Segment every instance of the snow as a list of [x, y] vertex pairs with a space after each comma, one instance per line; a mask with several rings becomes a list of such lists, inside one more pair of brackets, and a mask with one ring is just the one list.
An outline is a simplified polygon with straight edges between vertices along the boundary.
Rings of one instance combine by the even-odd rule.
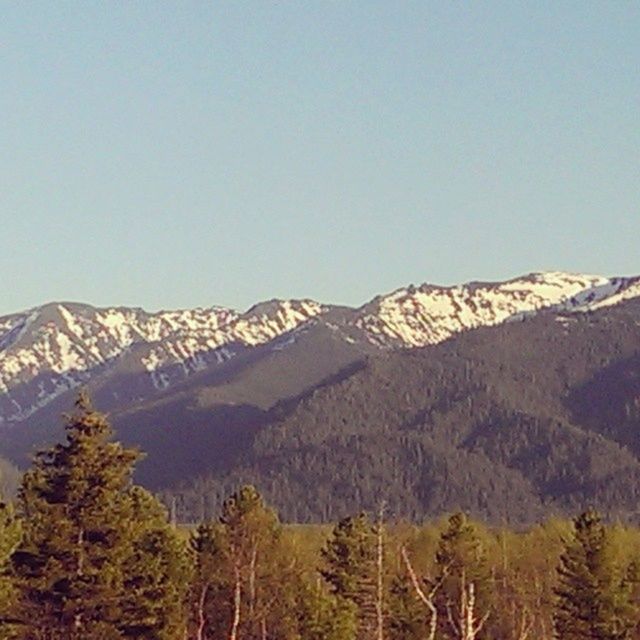
[[634, 282], [626, 288], [618, 287], [617, 290], [608, 296], [601, 296], [592, 302], [589, 302], [577, 311], [592, 311], [619, 304], [625, 301], [640, 297], [640, 282]]
[[81, 339], [83, 338], [83, 333], [81, 324], [78, 322], [78, 318], [71, 313], [66, 307], [62, 305], [58, 305], [58, 309], [62, 317], [65, 321], [68, 328], [70, 332], [78, 338]]
[[[421, 347], [436, 344], [461, 331], [475, 327], [493, 325], [510, 320], [522, 318], [546, 308], [556, 308], [576, 311], [593, 309], [595, 304], [603, 304], [627, 285], [625, 279], [558, 272], [544, 273], [534, 273], [502, 283], [488, 284], [470, 284], [453, 287], [437, 287], [425, 285], [416, 290], [400, 289], [377, 300], [376, 309], [356, 319], [356, 325], [369, 333], [374, 343], [382, 347], [389, 339], [398, 346], [411, 347]], [[624, 292], [619, 296], [629, 296], [635, 294]]]
[[53, 368], [56, 371], [60, 372], [60, 373], [82, 368], [82, 360], [78, 353], [74, 350], [73, 345], [68, 335], [61, 333], [57, 333], [56, 340], [60, 350], [58, 359]]
[[[23, 419], [71, 388], [87, 381], [96, 373], [126, 357], [134, 359], [148, 376], [150, 388], [161, 390], [196, 372], [224, 364], [242, 350], [273, 342], [274, 350], [284, 350], [294, 343], [299, 332], [306, 330], [332, 308], [311, 300], [272, 300], [253, 307], [243, 314], [221, 307], [201, 308], [150, 313], [134, 308], [94, 308], [87, 305], [56, 304], [57, 314], [51, 315], [51, 306], [36, 308], [24, 313], [0, 318], [0, 412], [4, 420]], [[404, 287], [377, 298], [339, 322], [326, 325], [350, 343], [355, 342], [353, 334], [380, 348], [413, 348], [436, 344], [461, 331], [523, 318], [545, 309], [553, 309], [565, 314], [592, 311], [640, 296], [640, 279], [616, 278], [558, 272], [529, 274], [503, 283], [472, 283], [449, 287], [427, 285]], [[13, 393], [35, 378], [39, 380], [30, 403], [16, 401]]]

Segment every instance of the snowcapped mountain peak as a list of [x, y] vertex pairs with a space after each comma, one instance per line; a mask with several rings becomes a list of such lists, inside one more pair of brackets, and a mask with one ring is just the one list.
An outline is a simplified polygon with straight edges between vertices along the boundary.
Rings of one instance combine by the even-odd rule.
[[438, 343], [461, 331], [483, 326], [493, 325], [512, 319], [520, 318], [543, 309], [587, 310], [595, 303], [617, 294], [630, 283], [628, 279], [559, 272], [535, 272], [503, 282], [493, 283], [474, 282], [453, 286], [424, 285], [399, 289], [385, 296], [380, 296], [362, 309], [356, 325], [370, 334], [372, 342], [381, 346], [421, 347]]
[[[22, 419], [59, 395], [83, 383], [123, 358], [134, 345], [154, 344], [186, 334], [218, 331], [223, 326], [237, 317], [237, 313], [223, 308], [203, 309], [163, 312], [152, 314], [136, 308], [97, 308], [86, 304], [66, 303], [48, 303], [24, 313], [0, 318], [0, 419]], [[35, 401], [18, 400], [12, 392], [37, 382]], [[8, 401], [10, 396], [10, 409], [4, 409], [3, 400]]]
[[324, 312], [327, 308], [313, 300], [285, 300], [273, 299], [253, 306], [235, 322], [235, 330], [247, 345], [262, 344], [296, 328], [301, 324]]
[[223, 307], [165, 310], [151, 313], [139, 308], [119, 307], [100, 308], [73, 302], [55, 302], [0, 318], [0, 422], [22, 421], [62, 394], [91, 380], [128, 379], [127, 388], [118, 387], [114, 394], [134, 400], [148, 396], [173, 385], [198, 372], [220, 366], [236, 356], [262, 345], [275, 352], [294, 344], [307, 329], [321, 323], [351, 344], [358, 342], [370, 348], [413, 348], [437, 344], [460, 332], [529, 316], [545, 310], [574, 313], [597, 310], [640, 296], [640, 278], [617, 278], [560, 272], [535, 272], [503, 282], [471, 282], [455, 286], [411, 285], [377, 297], [358, 309], [325, 305], [309, 299], [295, 300], [272, 299], [259, 303], [242, 313]]

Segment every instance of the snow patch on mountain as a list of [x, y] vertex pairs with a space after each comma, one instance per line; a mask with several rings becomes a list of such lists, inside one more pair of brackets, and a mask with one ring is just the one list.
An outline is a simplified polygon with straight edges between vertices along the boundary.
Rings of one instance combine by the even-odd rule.
[[[235, 355], [234, 345], [249, 347], [269, 342], [324, 311], [322, 305], [309, 300], [297, 301], [274, 300], [257, 306], [245, 314], [221, 307], [147, 313], [140, 309], [116, 308], [96, 309], [87, 305], [67, 304], [44, 305], [27, 313], [0, 319], [0, 393], [9, 394], [11, 390], [25, 385], [43, 376], [48, 379], [40, 382], [34, 400], [28, 406], [18, 403], [18, 410], [10, 412], [11, 419], [28, 415], [64, 392], [87, 381], [93, 374], [115, 365], [135, 349], [140, 369], [146, 371], [153, 387], [158, 390], [167, 388], [177, 375], [182, 378], [215, 364], [221, 364]], [[0, 395], [0, 421], [6, 415]]]
[[614, 280], [615, 282], [611, 291], [593, 298], [584, 302], [577, 311], [594, 311], [619, 304], [625, 301], [640, 297], [640, 279], [636, 278], [630, 279], [619, 278]]
[[264, 344], [281, 351], [294, 344], [300, 333], [320, 322], [349, 344], [367, 344], [367, 348], [413, 348], [437, 344], [461, 331], [517, 320], [552, 308], [565, 314], [596, 310], [640, 296], [640, 278], [612, 278], [559, 272], [534, 273], [501, 283], [472, 283], [448, 287], [429, 285], [411, 286], [380, 296], [358, 309], [326, 306], [311, 300], [271, 300], [257, 304], [244, 313], [219, 307], [149, 313], [137, 308], [99, 308], [73, 303], [52, 303], [0, 319], [0, 422], [23, 420], [62, 394], [103, 374], [122, 373], [136, 387], [133, 398], [165, 389], [198, 372], [222, 365], [242, 352]]
[[575, 310], [618, 292], [625, 284], [623, 279], [557, 272], [531, 274], [502, 283], [471, 283], [459, 286], [445, 287], [425, 285], [400, 289], [365, 306], [354, 324], [369, 333], [371, 342], [380, 346], [422, 347], [439, 343], [462, 331], [482, 326], [495, 325], [508, 320], [520, 319], [544, 309], [554, 308]]

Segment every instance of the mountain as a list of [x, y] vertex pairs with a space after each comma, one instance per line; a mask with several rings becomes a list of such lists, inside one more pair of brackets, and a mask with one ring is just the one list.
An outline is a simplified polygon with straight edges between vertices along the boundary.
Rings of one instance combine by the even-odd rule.
[[608, 302], [612, 304], [640, 295], [640, 278], [611, 278], [550, 272], [532, 274], [501, 283], [472, 283], [455, 287], [440, 287], [425, 285], [398, 290], [389, 295], [379, 297], [361, 309], [355, 324], [366, 330], [375, 342], [384, 346], [420, 347], [439, 343], [462, 331], [484, 326], [492, 326], [509, 320], [513, 321], [549, 308], [561, 311], [589, 311]]
[[[321, 311], [320, 305], [309, 301], [274, 302], [256, 306], [245, 314], [219, 307], [149, 314], [140, 309], [114, 308], [100, 309], [78, 304], [48, 304], [21, 314], [0, 318], [0, 421], [8, 423], [21, 422], [69, 390], [98, 378], [126, 378], [128, 385], [112, 392], [116, 402], [124, 392], [123, 402], [144, 397], [166, 388], [175, 380], [224, 362], [246, 348], [268, 342], [293, 329]], [[128, 386], [136, 375], [134, 389]]]
[[[638, 279], [548, 273], [533, 274], [502, 283], [472, 283], [458, 287], [411, 286], [377, 298], [358, 309], [340, 308], [307, 300], [261, 302], [244, 313], [221, 307], [152, 313], [140, 309], [120, 308], [99, 309], [77, 303], [52, 303], [23, 312], [0, 318], [0, 423], [21, 423], [60, 396], [81, 385], [108, 378], [114, 405], [150, 397], [197, 373], [215, 368], [251, 349], [267, 344], [277, 350], [296, 340], [295, 330], [319, 322], [342, 335], [344, 340], [386, 348], [410, 348], [436, 344], [462, 331], [516, 319], [546, 308], [584, 310], [640, 294]], [[117, 379], [128, 381], [118, 389]]]
[[[421, 395], [411, 391], [414, 381], [443, 371], [442, 390], [432, 393], [460, 397], [473, 404], [482, 395], [493, 421], [511, 421], [516, 412], [533, 420], [540, 431], [539, 419], [562, 420], [582, 434], [593, 415], [568, 414], [565, 396], [575, 383], [560, 383], [529, 413], [518, 407], [529, 392], [519, 388], [510, 405], [500, 394], [514, 386], [511, 378], [497, 378], [489, 394], [460, 383], [458, 366], [480, 386], [495, 375], [494, 369], [478, 367], [464, 349], [480, 336], [488, 352], [481, 357], [499, 371], [511, 370], [528, 339], [545, 355], [552, 344], [540, 338], [548, 329], [573, 331], [594, 317], [611, 318], [635, 305], [640, 295], [640, 278], [611, 278], [561, 273], [536, 273], [499, 283], [471, 283], [455, 287], [411, 286], [375, 298], [358, 309], [304, 300], [272, 300], [258, 304], [243, 313], [221, 307], [152, 313], [132, 308], [98, 308], [75, 303], [52, 303], [0, 319], [0, 453], [23, 466], [34, 449], [60, 437], [61, 414], [70, 409], [77, 386], [88, 386], [98, 407], [109, 412], [121, 438], [149, 452], [139, 469], [139, 479], [152, 488], [177, 490], [186, 516], [193, 517], [198, 482], [215, 503], [217, 493], [208, 490], [210, 480], [221, 489], [245, 476], [261, 483], [269, 476], [276, 502], [290, 518], [317, 519], [326, 516], [327, 495], [331, 495], [336, 514], [357, 503], [370, 504], [359, 475], [367, 476], [364, 459], [374, 473], [378, 454], [399, 456], [394, 463], [401, 477], [407, 442], [396, 440], [410, 412], [419, 411]], [[465, 454], [453, 436], [459, 426], [454, 421], [438, 442], [450, 476], [455, 470], [496, 469], [494, 483], [520, 491], [521, 503], [547, 509], [549, 497], [533, 490], [519, 475], [504, 476], [493, 454]], [[373, 400], [360, 421], [362, 433], [351, 434], [358, 443], [377, 433], [377, 444], [364, 446], [370, 452], [357, 460], [340, 445], [316, 441], [315, 426], [309, 433], [303, 408], [314, 402], [313, 426], [337, 417], [336, 430], [364, 398]], [[300, 450], [286, 448], [309, 437], [308, 452], [324, 451], [325, 471], [299, 461]], [[450, 503], [413, 498], [405, 500], [405, 512], [413, 517]], [[584, 384], [616, 386], [616, 375], [629, 375], [623, 367], [615, 375], [595, 366]], [[379, 403], [391, 381], [369, 375], [388, 366], [398, 395], [387, 399], [389, 409]], [[376, 424], [390, 412], [405, 417], [384, 427], [393, 435], [385, 440]], [[577, 357], [561, 349], [564, 360], [556, 366], [572, 371]], [[292, 476], [311, 483], [307, 501], [295, 486]], [[514, 332], [520, 336], [511, 350], [497, 347]], [[297, 497], [284, 504], [280, 487], [287, 485]], [[349, 386], [368, 379], [362, 398]], [[579, 341], [598, 342], [601, 336], [581, 332]], [[329, 470], [345, 485], [342, 491], [326, 475]], [[571, 503], [554, 498], [553, 507], [565, 509]], [[627, 452], [630, 443], [617, 438], [615, 446]], [[277, 453], [270, 449], [269, 438], [279, 438]], [[519, 364], [526, 380], [530, 361]], [[602, 432], [603, 417], [591, 431]], [[616, 342], [621, 324], [609, 337]], [[529, 429], [526, 419], [515, 431]], [[276, 474], [268, 461], [279, 461]], [[624, 311], [625, 324], [635, 315]], [[360, 487], [353, 496], [345, 487]], [[345, 426], [338, 440], [350, 432]], [[357, 476], [342, 477], [340, 470]], [[623, 356], [634, 357], [630, 347]]]
[[530, 523], [554, 513], [573, 513], [592, 504], [609, 516], [638, 522], [640, 495], [640, 300], [635, 299], [583, 314], [549, 311], [516, 322], [464, 332], [435, 346], [403, 351], [388, 351], [364, 358], [359, 365], [290, 403], [278, 404], [241, 453], [232, 454], [227, 465], [181, 483], [165, 496], [175, 501], [184, 517], [197, 518], [214, 513], [220, 500], [236, 485], [249, 482], [257, 485], [288, 521], [332, 521], [361, 509], [374, 511], [384, 499], [389, 514], [418, 519], [461, 508], [493, 522]]

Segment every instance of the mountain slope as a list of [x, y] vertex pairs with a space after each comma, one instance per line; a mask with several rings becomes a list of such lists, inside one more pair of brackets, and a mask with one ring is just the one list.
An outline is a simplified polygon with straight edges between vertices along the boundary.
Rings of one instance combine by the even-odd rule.
[[289, 518], [308, 520], [340, 516], [360, 506], [373, 507], [383, 490], [396, 510], [414, 518], [458, 505], [495, 517], [508, 511], [519, 522], [593, 498], [608, 508], [628, 513], [635, 493], [623, 496], [624, 477], [637, 474], [637, 400], [639, 278], [609, 278], [558, 273], [537, 273], [501, 283], [473, 283], [457, 287], [413, 286], [379, 297], [357, 309], [325, 305], [311, 301], [267, 301], [241, 313], [219, 307], [151, 314], [138, 309], [101, 309], [70, 303], [48, 305], [0, 319], [0, 454], [23, 466], [34, 450], [61, 437], [61, 414], [70, 409], [77, 385], [87, 385], [98, 407], [109, 412], [121, 439], [148, 452], [137, 477], [152, 489], [179, 491], [182, 514], [188, 519], [215, 505], [217, 497], [244, 479], [258, 483]]
[[622, 300], [626, 291], [631, 298], [639, 294], [636, 279], [611, 278], [550, 272], [532, 274], [501, 283], [476, 283], [446, 288], [427, 285], [406, 288], [376, 299], [362, 310], [355, 324], [370, 333], [379, 344], [409, 347], [420, 347], [439, 343], [462, 331], [484, 326], [492, 326], [508, 320], [515, 320], [547, 308], [565, 311], [587, 311], [609, 299]]
[[[222, 363], [244, 349], [270, 341], [303, 323], [321, 311], [321, 306], [310, 301], [275, 301], [255, 308], [243, 315], [225, 308], [198, 309], [150, 314], [138, 309], [97, 309], [87, 305], [67, 304], [49, 304], [26, 313], [0, 319], [0, 423], [22, 422], [58, 397], [80, 385], [105, 377], [127, 379], [127, 385], [114, 385], [112, 403], [117, 404], [149, 396], [194, 373]], [[138, 377], [132, 387], [132, 374]]]
[[374, 509], [383, 497], [394, 514], [418, 518], [461, 507], [489, 519], [529, 522], [551, 512], [572, 511], [589, 504], [625, 518], [636, 518], [640, 489], [640, 382], [640, 303], [633, 301], [589, 314], [544, 313], [520, 322], [468, 332], [437, 346], [406, 352], [389, 352], [368, 358], [365, 366], [272, 414], [269, 425], [258, 431], [249, 449], [222, 475], [198, 479], [174, 493], [186, 517], [199, 516], [204, 503], [211, 512], [220, 496], [240, 482], [255, 482], [289, 520], [331, 520], [361, 508]]
[[610, 278], [559, 273], [536, 273], [502, 283], [476, 283], [455, 287], [422, 286], [405, 288], [375, 299], [359, 309], [338, 308], [309, 300], [291, 301], [274, 300], [256, 305], [243, 314], [222, 307], [152, 313], [138, 309], [116, 308], [100, 309], [74, 303], [49, 304], [26, 312], [0, 318], [0, 423], [21, 423], [78, 386], [108, 380], [111, 393], [109, 408], [149, 398], [200, 372], [213, 369], [246, 351], [270, 343], [280, 350], [296, 337], [291, 335], [282, 342], [274, 343], [301, 326], [321, 320], [347, 342], [382, 348], [411, 348], [436, 344], [460, 332], [482, 326], [490, 326], [550, 308], [580, 311], [615, 303], [640, 295], [638, 279]]

